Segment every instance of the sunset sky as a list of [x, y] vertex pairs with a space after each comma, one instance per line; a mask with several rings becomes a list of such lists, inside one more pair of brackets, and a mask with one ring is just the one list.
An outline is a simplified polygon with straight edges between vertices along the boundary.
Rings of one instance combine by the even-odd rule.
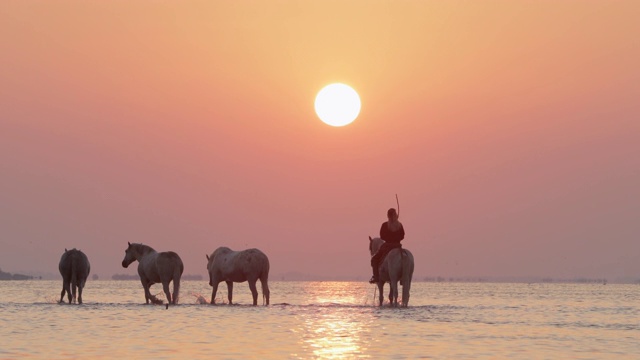
[[[121, 269], [126, 242], [143, 242], [160, 251], [175, 250], [185, 262], [185, 273], [206, 275], [206, 257], [218, 246], [261, 249], [270, 257], [272, 278], [292, 271], [332, 278], [369, 278], [368, 235], [375, 237], [398, 193], [406, 238], [402, 244], [415, 254], [417, 280], [427, 276], [523, 276], [640, 278], [640, 1], [623, 1], [49, 1], [11, 0], [0, 3], [0, 267], [3, 271], [55, 273], [64, 248], [79, 248], [89, 256], [93, 272], [105, 280], [115, 273], [135, 274], [135, 267]], [[363, 107], [354, 123], [337, 129], [320, 122], [314, 111], [314, 97], [323, 86], [335, 82], [347, 83], [359, 93]]]

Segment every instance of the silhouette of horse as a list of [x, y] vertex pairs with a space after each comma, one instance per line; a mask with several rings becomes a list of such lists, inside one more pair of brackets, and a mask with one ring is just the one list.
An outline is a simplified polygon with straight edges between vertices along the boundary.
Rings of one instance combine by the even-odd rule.
[[[150, 293], [150, 286], [157, 283], [162, 283], [163, 289], [167, 298], [168, 304], [177, 304], [179, 295], [180, 283], [180, 279], [184, 269], [183, 263], [177, 253], [171, 251], [159, 253], [149, 246], [136, 243], [132, 244], [128, 242], [128, 247], [125, 251], [125, 256], [122, 262], [122, 267], [127, 268], [133, 261], [139, 261], [138, 272], [145, 294], [146, 305], [151, 299], [152, 301], [156, 298]], [[169, 283], [173, 280], [173, 297], [169, 290]]]
[[69, 303], [76, 302], [76, 287], [78, 291], [77, 303], [82, 305], [82, 293], [87, 279], [90, 272], [90, 264], [88, 258], [82, 251], [75, 249], [67, 250], [65, 247], [65, 251], [62, 255], [59, 264], [59, 270], [63, 280], [63, 286], [59, 303], [62, 303], [66, 291]]
[[[411, 282], [414, 269], [414, 259], [412, 253], [408, 250], [400, 248], [393, 248], [380, 263], [379, 270], [379, 281], [377, 284], [379, 291], [379, 305], [381, 306], [383, 302], [383, 288], [386, 281], [390, 283], [389, 301], [391, 306], [398, 306], [398, 280], [402, 286], [402, 306], [407, 307], [409, 302]], [[375, 254], [385, 241], [381, 239], [368, 237], [370, 242], [369, 246], [371, 257]]]
[[232, 304], [233, 282], [241, 282], [248, 281], [253, 298], [253, 306], [257, 305], [258, 292], [256, 288], [256, 283], [258, 279], [261, 281], [262, 292], [263, 296], [263, 304], [269, 305], [270, 291], [268, 285], [268, 277], [270, 265], [267, 256], [261, 251], [257, 249], [251, 249], [240, 251], [233, 251], [226, 247], [220, 247], [211, 254], [206, 256], [208, 261], [207, 268], [210, 279], [209, 285], [213, 287], [211, 300], [211, 304], [215, 304], [215, 298], [218, 286], [220, 282], [225, 281], [227, 285], [229, 304]]

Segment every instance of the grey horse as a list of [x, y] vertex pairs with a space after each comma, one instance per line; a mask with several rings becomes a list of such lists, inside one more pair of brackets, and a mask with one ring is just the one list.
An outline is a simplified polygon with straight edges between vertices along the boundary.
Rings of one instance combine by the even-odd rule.
[[253, 306], [257, 305], [258, 292], [256, 288], [256, 283], [259, 278], [261, 283], [263, 298], [263, 304], [269, 305], [270, 291], [268, 285], [268, 277], [270, 265], [267, 256], [261, 251], [257, 249], [249, 249], [241, 251], [233, 251], [227, 247], [219, 247], [210, 255], [205, 255], [208, 261], [207, 268], [210, 278], [209, 284], [213, 287], [212, 291], [211, 304], [215, 304], [215, 298], [218, 286], [220, 282], [225, 281], [227, 285], [229, 304], [232, 304], [233, 282], [241, 282], [248, 281], [253, 299]]
[[63, 280], [63, 286], [59, 303], [62, 303], [66, 291], [69, 303], [76, 302], [76, 288], [78, 292], [77, 303], [82, 305], [82, 293], [87, 279], [90, 272], [90, 264], [86, 255], [81, 251], [74, 248], [70, 250], [65, 249], [65, 251], [62, 255], [59, 264], [59, 270]]
[[[381, 307], [383, 300], [383, 289], [385, 282], [390, 282], [390, 287], [389, 300], [391, 306], [398, 306], [398, 280], [402, 286], [402, 307], [407, 307], [409, 300], [412, 276], [414, 271], [414, 257], [410, 251], [402, 248], [393, 248], [380, 263], [379, 270], [379, 281], [377, 284], [379, 291], [379, 304]], [[384, 242], [382, 239], [369, 237], [369, 249], [372, 256], [377, 252]]]
[[[135, 243], [134, 244], [128, 243], [128, 247], [125, 251], [125, 256], [122, 262], [122, 266], [126, 268], [133, 262], [137, 260], [139, 262], [138, 269], [139, 276], [144, 289], [146, 304], [155, 299], [150, 292], [150, 286], [156, 283], [162, 283], [163, 289], [169, 304], [177, 304], [178, 300], [180, 285], [180, 281], [184, 268], [182, 260], [176, 253], [171, 251], [159, 253], [149, 246]], [[169, 283], [173, 280], [173, 296], [169, 290]]]

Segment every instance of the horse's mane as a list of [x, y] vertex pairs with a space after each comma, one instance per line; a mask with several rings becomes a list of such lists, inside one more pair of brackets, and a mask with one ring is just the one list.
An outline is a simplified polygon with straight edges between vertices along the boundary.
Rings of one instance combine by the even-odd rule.
[[233, 251], [230, 248], [226, 247], [218, 247], [212, 254], [212, 259], [216, 255], [223, 252], [228, 252]]
[[74, 248], [70, 249], [66, 249], [65, 247], [65, 253], [68, 256], [78, 253], [82, 253], [82, 251], [78, 249]]
[[140, 243], [131, 243], [130, 245], [135, 248], [142, 253], [145, 253], [149, 251], [154, 251], [156, 250], [147, 245]]
[[380, 248], [384, 242], [384, 240], [378, 237], [374, 237], [376, 238], [371, 238], [371, 240], [369, 243], [369, 248], [370, 252], [373, 250], [374, 244], [377, 245], [377, 249], [376, 250]]

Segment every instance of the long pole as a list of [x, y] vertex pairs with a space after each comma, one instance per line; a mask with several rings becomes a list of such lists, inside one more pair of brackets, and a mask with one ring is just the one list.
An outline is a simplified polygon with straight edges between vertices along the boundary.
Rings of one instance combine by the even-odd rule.
[[398, 211], [397, 212], [398, 217], [399, 219], [400, 212], [400, 208], [399, 203], [398, 196], [399, 195], [395, 194], [396, 198]]

